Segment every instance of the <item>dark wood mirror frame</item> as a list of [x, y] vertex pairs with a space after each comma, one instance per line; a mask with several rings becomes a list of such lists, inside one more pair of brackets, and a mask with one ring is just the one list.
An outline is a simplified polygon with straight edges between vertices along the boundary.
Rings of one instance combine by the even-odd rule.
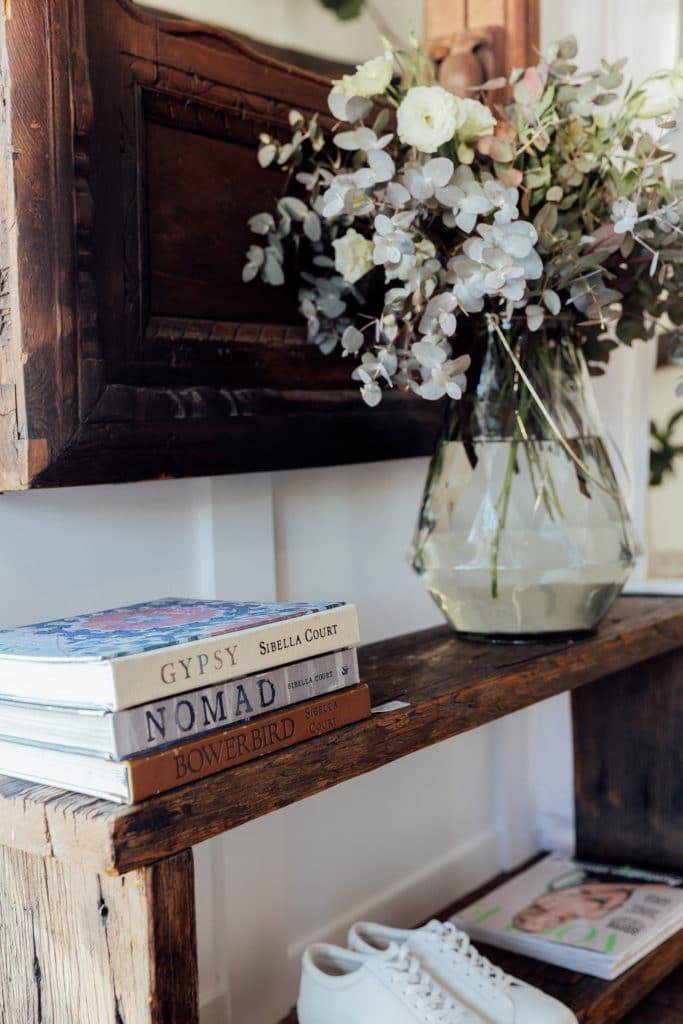
[[283, 187], [280, 171], [260, 171], [255, 158], [259, 132], [284, 129], [291, 106], [307, 111], [326, 110], [327, 80], [257, 53], [229, 34], [190, 22], [163, 18], [123, 0], [20, 0], [4, 18], [3, 67], [5, 107], [2, 133], [3, 217], [3, 309], [0, 345], [0, 489], [9, 489], [233, 472], [380, 459], [428, 452], [439, 410], [395, 394], [374, 412], [364, 406], [350, 378], [351, 366], [306, 344], [292, 294], [240, 282], [250, 214], [267, 206], [272, 193]]
[[1, 43], [3, 99], [0, 156], [2, 227], [0, 331], [0, 490], [247, 471], [374, 460], [429, 453], [440, 413], [439, 406], [392, 392], [377, 409], [367, 410], [350, 378], [351, 365], [306, 344], [293, 293], [240, 282], [249, 233], [245, 221], [283, 187], [282, 173], [257, 167], [256, 148], [260, 132], [286, 130], [289, 108], [325, 112], [328, 80], [260, 53], [229, 33], [192, 22], [164, 17], [122, 0], [4, 0]]

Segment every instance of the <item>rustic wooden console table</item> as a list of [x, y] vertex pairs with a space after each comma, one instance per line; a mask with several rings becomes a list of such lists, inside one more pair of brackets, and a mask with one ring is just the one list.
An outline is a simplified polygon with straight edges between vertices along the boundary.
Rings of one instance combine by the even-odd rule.
[[[361, 667], [376, 704], [403, 697], [411, 705], [129, 808], [6, 778], [0, 780], [0, 1024], [198, 1024], [196, 940], [192, 845], [262, 815], [565, 690], [573, 691], [578, 847], [582, 855], [672, 869], [683, 868], [683, 599], [622, 598], [596, 637], [578, 642], [514, 647], [477, 645], [458, 641], [445, 627], [414, 633], [362, 648]], [[572, 1004], [582, 1024], [609, 1024], [622, 1019], [683, 961], [682, 932], [611, 984], [514, 957], [514, 969]], [[681, 1020], [680, 988], [670, 981], [668, 991], [632, 1022]], [[497, 952], [499, 962], [513, 963]]]

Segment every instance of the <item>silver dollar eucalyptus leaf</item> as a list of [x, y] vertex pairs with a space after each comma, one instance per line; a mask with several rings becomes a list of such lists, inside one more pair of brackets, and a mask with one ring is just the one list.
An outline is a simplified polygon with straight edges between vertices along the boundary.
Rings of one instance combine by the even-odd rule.
[[249, 219], [248, 224], [250, 230], [254, 233], [262, 235], [266, 235], [275, 228], [275, 222], [273, 216], [269, 213], [264, 212], [256, 214]]
[[364, 341], [364, 337], [360, 330], [351, 325], [345, 329], [341, 337], [341, 341], [345, 354], [350, 353], [356, 353], [362, 348]]
[[257, 157], [259, 165], [264, 169], [271, 165], [277, 154], [277, 146], [271, 143], [259, 148]]
[[313, 211], [309, 211], [304, 219], [303, 226], [304, 233], [311, 241], [316, 242], [320, 240], [321, 236], [321, 223], [317, 214]]

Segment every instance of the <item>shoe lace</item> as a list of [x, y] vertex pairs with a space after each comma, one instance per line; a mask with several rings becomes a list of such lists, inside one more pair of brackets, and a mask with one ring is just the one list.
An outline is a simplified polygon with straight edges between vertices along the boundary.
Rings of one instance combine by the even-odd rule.
[[443, 945], [443, 952], [455, 954], [466, 959], [471, 967], [483, 976], [491, 984], [500, 988], [506, 988], [512, 985], [515, 980], [511, 975], [505, 973], [499, 966], [495, 965], [478, 951], [466, 933], [460, 930], [451, 922], [441, 923], [441, 931], [438, 933]]
[[401, 992], [420, 1013], [425, 1024], [458, 1024], [465, 1016], [465, 1008], [454, 1002], [450, 996], [422, 967], [419, 960], [410, 951], [405, 943], [399, 949], [396, 957], [387, 964], [390, 972], [390, 980], [399, 988]]

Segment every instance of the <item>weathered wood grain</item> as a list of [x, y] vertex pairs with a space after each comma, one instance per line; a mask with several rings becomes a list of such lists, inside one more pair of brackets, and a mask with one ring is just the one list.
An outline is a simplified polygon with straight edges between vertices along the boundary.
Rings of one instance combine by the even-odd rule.
[[523, 67], [536, 64], [538, 60], [538, 54], [541, 43], [540, 21], [541, 17], [541, 5], [539, 0], [507, 0], [507, 18], [513, 28], [510, 32], [506, 47], [507, 70], [513, 67]]
[[[479, 946], [483, 954], [508, 972], [539, 988], [558, 999], [573, 1010], [580, 1024], [616, 1024], [683, 962], [683, 930], [613, 982], [607, 982], [484, 945]], [[656, 1012], [662, 1009], [680, 1014], [679, 1001], [682, 985], [679, 979], [653, 996], [654, 1016], [628, 1016], [628, 1024], [680, 1024], [683, 1014], [676, 1017], [657, 1016]], [[526, 863], [517, 870], [499, 875], [480, 888], [449, 906], [436, 916], [444, 921], [463, 907], [484, 895], [528, 866]], [[292, 1012], [281, 1024], [298, 1024], [296, 1012]]]
[[431, 41], [443, 36], [464, 32], [467, 28], [467, 5], [466, 0], [425, 0], [423, 11], [423, 35], [426, 40]]
[[471, 729], [553, 695], [600, 679], [605, 700], [610, 701], [610, 683], [607, 676], [683, 646], [683, 599], [623, 598], [616, 604], [597, 636], [583, 641], [522, 646], [473, 644], [460, 641], [445, 627], [409, 634], [360, 649], [361, 676], [370, 686], [374, 706], [395, 698], [409, 701], [409, 707], [339, 731], [160, 796], [133, 807], [118, 807], [108, 803], [8, 779], [0, 781], [0, 843], [64, 860], [82, 862], [99, 871], [124, 872], [156, 860], [425, 747]]
[[197, 943], [193, 859], [192, 852], [189, 850], [158, 862], [143, 870], [146, 887], [149, 964], [149, 990], [150, 1024], [197, 1024], [199, 999], [197, 961]]
[[683, 1019], [683, 969], [679, 968], [657, 988], [640, 1004], [624, 1018], [622, 1024], [679, 1024]]
[[[0, 88], [3, 99], [0, 105], [0, 488], [21, 489], [27, 477], [27, 445], [20, 439], [25, 437], [25, 414], [20, 392], [23, 378], [21, 367], [21, 340], [16, 321], [18, 301], [17, 289], [18, 284], [14, 226], [16, 222], [14, 193], [11, 187], [13, 179], [13, 160], [11, 124], [6, 99], [9, 94], [8, 67], [7, 60], [0, 63]], [[6, 52], [5, 20], [0, 17], [0, 53]]]
[[602, 682], [581, 689], [572, 694], [574, 737], [577, 845], [579, 854], [587, 858], [606, 859], [680, 871], [683, 867], [683, 650], [676, 650], [623, 670]]
[[169, 1024], [198, 1024], [197, 976], [192, 857], [190, 851], [119, 878], [102, 877], [76, 866], [0, 847], [0, 1024]]

